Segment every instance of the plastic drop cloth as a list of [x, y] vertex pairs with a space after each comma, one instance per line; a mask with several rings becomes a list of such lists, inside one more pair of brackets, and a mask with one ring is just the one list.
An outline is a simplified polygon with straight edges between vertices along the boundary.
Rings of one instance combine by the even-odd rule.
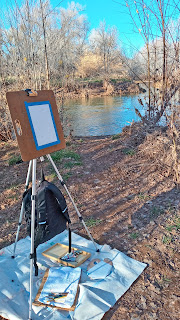
[[[111, 249], [108, 245], [98, 246], [101, 252], [96, 252], [95, 248], [92, 242], [73, 233], [72, 234], [72, 246], [86, 251], [91, 253], [91, 257], [81, 265], [82, 272], [80, 284], [80, 289], [75, 311], [61, 311], [48, 307], [42, 307], [33, 306], [32, 320], [39, 320], [43, 319], [58, 320], [70, 319], [77, 320], [100, 320], [103, 316], [129, 288], [142, 272], [147, 265], [130, 258], [116, 249]], [[13, 251], [13, 244], [0, 250], [0, 315], [7, 319], [14, 320], [24, 320], [28, 319], [29, 309], [29, 292], [30, 262], [29, 258], [30, 250], [30, 245], [31, 239], [28, 237], [17, 242], [16, 255], [15, 259], [11, 258]], [[67, 230], [43, 244], [39, 245], [37, 249], [37, 258], [39, 270], [38, 277], [33, 277], [34, 284], [33, 287], [33, 297], [35, 298], [44, 274], [47, 267], [51, 267], [59, 265], [40, 254], [53, 245], [57, 243], [68, 245], [68, 234]], [[96, 258], [103, 260], [107, 258], [111, 259], [113, 263], [113, 267], [111, 272], [105, 279], [92, 280], [87, 275], [87, 266], [91, 260]]]

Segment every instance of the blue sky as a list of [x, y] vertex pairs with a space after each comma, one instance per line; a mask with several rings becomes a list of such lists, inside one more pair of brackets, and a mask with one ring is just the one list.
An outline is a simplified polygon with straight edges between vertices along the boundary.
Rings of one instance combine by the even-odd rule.
[[[133, 31], [133, 26], [131, 18], [130, 18], [126, 9], [124, 6], [124, 0], [116, 0], [118, 1], [110, 0], [78, 0], [80, 1], [75, 1], [85, 7], [84, 14], [86, 14], [88, 18], [90, 25], [90, 29], [98, 27], [101, 21], [105, 20], [108, 26], [116, 26], [118, 30], [119, 34], [120, 43], [121, 47], [123, 47], [131, 53], [132, 49], [132, 42], [139, 50], [143, 46], [143, 42], [142, 37]], [[63, 0], [60, 6], [67, 7], [69, 0]], [[51, 0], [52, 6], [56, 6], [60, 1], [58, 0]], [[136, 39], [136, 45], [134, 44]]]
[[[108, 26], [116, 26], [118, 30], [119, 34], [120, 44], [121, 47], [126, 50], [126, 54], [130, 56], [137, 50], [141, 48], [144, 44], [143, 40], [141, 36], [137, 31], [133, 24], [128, 12], [127, 8], [124, 6], [125, 2], [124, 0], [79, 0], [74, 2], [78, 3], [85, 7], [83, 13], [87, 15], [90, 25], [90, 29], [98, 27], [101, 21], [105, 20]], [[71, 1], [67, 0], [50, 0], [52, 8], [58, 7], [62, 7], [66, 8]], [[2, 10], [5, 9], [7, 3], [15, 3], [15, 0], [0, 0]], [[25, 1], [21, 0], [16, 0], [19, 5]], [[173, 0], [168, 0], [170, 4], [173, 3]]]

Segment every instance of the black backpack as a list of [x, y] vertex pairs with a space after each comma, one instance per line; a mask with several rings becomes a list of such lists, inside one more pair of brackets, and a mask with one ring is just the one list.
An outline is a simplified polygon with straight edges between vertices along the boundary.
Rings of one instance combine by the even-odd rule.
[[[69, 236], [69, 253], [71, 250], [71, 231], [69, 225], [71, 222], [69, 217], [67, 205], [64, 197], [60, 190], [53, 184], [44, 179], [44, 175], [36, 191], [35, 210], [35, 218], [34, 241], [34, 256], [35, 274], [37, 275], [38, 271], [36, 261], [36, 249], [38, 245], [52, 238], [66, 229], [68, 222]], [[30, 237], [31, 235], [31, 208], [32, 204], [31, 200], [32, 192], [32, 187], [24, 193], [23, 198], [23, 202], [24, 214], [26, 222], [27, 230]]]

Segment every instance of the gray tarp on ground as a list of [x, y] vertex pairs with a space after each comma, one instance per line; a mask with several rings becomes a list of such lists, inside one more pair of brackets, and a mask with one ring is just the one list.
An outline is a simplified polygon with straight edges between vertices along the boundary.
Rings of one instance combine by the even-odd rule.
[[[98, 246], [100, 250], [100, 254], [96, 252], [92, 242], [73, 233], [72, 234], [72, 246], [82, 249], [91, 253], [91, 258], [81, 265], [82, 273], [80, 284], [80, 290], [76, 308], [74, 312], [59, 311], [48, 307], [39, 307], [33, 306], [32, 320], [37, 320], [43, 319], [60, 320], [65, 319], [84, 320], [88, 320], [92, 319], [97, 320], [102, 319], [103, 316], [129, 288], [142, 272], [147, 265], [130, 258], [116, 249], [111, 249], [108, 245]], [[24, 320], [28, 319], [28, 311], [29, 307], [28, 303], [29, 295], [29, 273], [30, 263], [29, 259], [30, 249], [30, 238], [28, 237], [17, 242], [16, 258], [12, 260], [11, 256], [13, 252], [13, 245], [7, 247], [0, 250], [0, 315], [11, 320]], [[34, 277], [34, 286], [33, 297], [35, 298], [43, 276], [47, 267], [58, 266], [54, 263], [40, 254], [55, 243], [60, 243], [68, 245], [68, 233], [65, 231], [57, 236], [45, 243], [40, 245], [37, 250], [39, 271], [38, 277]], [[111, 274], [103, 280], [91, 280], [87, 275], [87, 266], [90, 260], [96, 258], [102, 259], [107, 258], [113, 259], [113, 268]]]

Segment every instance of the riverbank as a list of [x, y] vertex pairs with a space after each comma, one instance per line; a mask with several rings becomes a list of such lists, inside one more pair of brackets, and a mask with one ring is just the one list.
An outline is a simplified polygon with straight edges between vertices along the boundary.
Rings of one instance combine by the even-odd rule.
[[[148, 267], [138, 279], [115, 305], [104, 317], [103, 320], [153, 320], [178, 320], [180, 316], [180, 305], [178, 296], [179, 288], [178, 276], [179, 254], [180, 199], [175, 180], [175, 171], [172, 150], [172, 140], [167, 128], [149, 128], [135, 123], [130, 126], [124, 128], [121, 134], [106, 137], [68, 138], [66, 151], [54, 155], [56, 163], [86, 222], [94, 239], [101, 244], [105, 243], [137, 260], [147, 263]], [[16, 142], [1, 142], [0, 157], [0, 177], [1, 181], [0, 194], [1, 211], [0, 216], [0, 249], [14, 241], [17, 228], [22, 195], [28, 166], [27, 162], [18, 162], [19, 153]], [[74, 232], [86, 237], [86, 232], [80, 223], [68, 198], [66, 197]], [[45, 162], [43, 166], [47, 179], [53, 182], [59, 187], [61, 187], [49, 163]], [[19, 238], [26, 237], [26, 232], [24, 221]], [[40, 166], [38, 162], [37, 179], [40, 175]]]
[[[55, 87], [51, 88], [54, 92], [58, 108], [60, 109], [60, 113], [62, 113], [62, 118], [64, 118], [64, 111], [65, 110], [61, 111], [67, 101], [71, 101], [75, 99], [83, 98], [83, 106], [92, 98], [99, 97], [123, 97], [127, 95], [131, 95], [141, 93], [146, 91], [141, 84], [125, 79], [122, 81], [112, 81], [105, 85], [102, 80], [97, 81], [79, 82], [61, 88]], [[2, 85], [0, 93], [1, 93], [0, 119], [0, 141], [8, 141], [13, 135], [12, 123], [11, 122], [6, 100], [6, 92], [22, 90], [22, 86], [20, 89], [16, 84], [7, 83]], [[110, 133], [104, 132], [105, 133], [99, 132], [97, 134], [108, 134]], [[123, 123], [122, 126], [126, 125], [128, 123]], [[69, 127], [69, 119], [67, 119], [68, 125]], [[84, 135], [92, 135], [88, 133]], [[129, 118], [128, 121], [132, 121]]]
[[65, 88], [55, 89], [54, 92], [55, 92], [57, 97], [59, 97], [62, 101], [62, 103], [65, 99], [84, 98], [89, 99], [87, 98], [96, 97], [108, 96], [117, 95], [125, 95], [134, 94], [145, 93], [146, 91], [140, 83], [131, 81], [129, 80], [125, 80], [123, 81], [111, 81], [107, 83], [103, 83], [103, 81], [84, 82], [64, 87]]

